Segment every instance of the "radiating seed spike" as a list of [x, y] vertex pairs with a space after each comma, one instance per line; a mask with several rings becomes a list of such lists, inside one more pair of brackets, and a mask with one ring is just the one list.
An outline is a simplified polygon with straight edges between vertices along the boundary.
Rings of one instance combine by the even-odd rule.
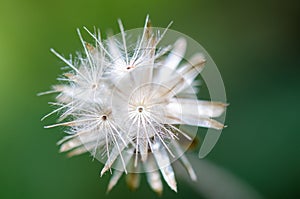
[[107, 188], [107, 192], [110, 192], [112, 189], [117, 183], [121, 177], [124, 172], [122, 171], [114, 170], [112, 177], [111, 177]]
[[140, 174], [138, 173], [128, 173], [126, 176], [126, 180], [128, 187], [131, 191], [134, 191], [139, 187], [140, 183]]

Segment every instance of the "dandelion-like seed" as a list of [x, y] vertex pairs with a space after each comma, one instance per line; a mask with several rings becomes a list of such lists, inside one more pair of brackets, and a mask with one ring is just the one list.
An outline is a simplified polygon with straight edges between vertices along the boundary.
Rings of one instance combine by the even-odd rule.
[[179, 159], [186, 169], [192, 180], [196, 180], [196, 174], [184, 154], [185, 151], [194, 138], [196, 132], [191, 132], [181, 129], [181, 125], [221, 129], [225, 126], [212, 118], [218, 117], [224, 112], [227, 105], [220, 102], [198, 100], [196, 94], [198, 85], [196, 78], [202, 70], [206, 62], [205, 57], [199, 53], [194, 54], [190, 59], [184, 60], [187, 44], [185, 38], [178, 38], [174, 44], [159, 46], [167, 31], [168, 27], [164, 31], [154, 30], [147, 16], [144, 28], [137, 37], [125, 31], [119, 19], [119, 25], [121, 32], [118, 36], [110, 36], [103, 42], [99, 29], [92, 33], [86, 28], [85, 29], [95, 41], [94, 45], [85, 42], [78, 29], [79, 36], [84, 48], [84, 55], [79, 54], [76, 59], [66, 59], [54, 50], [52, 52], [67, 64], [69, 70], [59, 79], [62, 83], [54, 86], [52, 90], [43, 94], [57, 93], [56, 102], [51, 103], [59, 108], [46, 115], [43, 119], [55, 113], [60, 113], [59, 122], [45, 127], [66, 126], [66, 135], [59, 143], [61, 152], [67, 152], [70, 157], [88, 152], [95, 158], [104, 163], [101, 176], [109, 170], [113, 173], [108, 186], [108, 191], [114, 187], [123, 173], [127, 173], [126, 178], [129, 186], [134, 189], [139, 186], [140, 173], [145, 172], [150, 186], [156, 193], [161, 193], [163, 189], [161, 175], [172, 190], [177, 191], [176, 181], [172, 162]]

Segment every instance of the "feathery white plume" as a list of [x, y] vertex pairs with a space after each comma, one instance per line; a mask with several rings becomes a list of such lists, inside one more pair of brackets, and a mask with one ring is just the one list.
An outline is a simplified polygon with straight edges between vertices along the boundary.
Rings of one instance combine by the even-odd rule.
[[128, 173], [127, 180], [130, 188], [137, 188], [139, 184], [139, 172], [146, 172], [148, 183], [155, 192], [161, 193], [163, 189], [160, 172], [163, 178], [172, 190], [177, 191], [176, 179], [172, 166], [172, 162], [177, 159], [181, 160], [192, 180], [196, 180], [196, 174], [184, 154], [185, 149], [181, 145], [183, 141], [191, 142], [195, 136], [189, 132], [185, 132], [180, 129], [180, 125], [187, 125], [218, 129], [222, 129], [225, 126], [212, 118], [222, 115], [227, 105], [220, 102], [203, 101], [191, 96], [196, 90], [195, 79], [202, 70], [206, 61], [202, 54], [197, 53], [188, 60], [183, 60], [188, 45], [184, 38], [180, 38], [172, 45], [158, 47], [168, 28], [162, 32], [152, 29], [148, 16], [140, 36], [134, 39], [126, 32], [119, 19], [120, 37], [111, 36], [105, 41], [101, 40], [100, 31], [90, 32], [86, 27], [85, 29], [95, 41], [94, 45], [86, 43], [83, 39], [78, 29], [78, 33], [84, 49], [84, 55], [80, 55], [74, 60], [68, 60], [52, 49], [51, 51], [69, 67], [69, 71], [61, 78], [62, 84], [53, 86], [53, 90], [45, 93], [57, 92], [56, 102], [51, 104], [58, 106], [57, 109], [46, 115], [43, 119], [55, 113], [60, 113], [59, 123], [45, 127], [67, 126], [68, 135], [59, 142], [61, 152], [68, 152], [69, 156], [79, 155], [89, 151], [91, 155], [104, 163], [104, 167], [101, 172], [101, 176], [108, 170], [115, 168], [108, 187], [108, 191], [112, 189], [123, 173]]

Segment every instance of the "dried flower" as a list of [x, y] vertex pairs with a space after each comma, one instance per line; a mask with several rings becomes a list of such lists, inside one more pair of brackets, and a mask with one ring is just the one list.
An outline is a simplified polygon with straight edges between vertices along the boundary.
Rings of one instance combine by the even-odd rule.
[[226, 105], [225, 103], [198, 100], [195, 96], [197, 85], [195, 79], [203, 68], [206, 61], [202, 54], [197, 53], [188, 60], [183, 60], [187, 45], [185, 38], [180, 38], [172, 45], [158, 47], [167, 30], [162, 32], [153, 30], [147, 16], [146, 22], [141, 34], [133, 41], [124, 29], [120, 20], [119, 24], [121, 32], [120, 37], [110, 36], [106, 41], [102, 41], [99, 30], [92, 33], [85, 28], [95, 41], [95, 45], [85, 43], [78, 29], [79, 36], [83, 45], [85, 54], [80, 55], [74, 60], [65, 58], [52, 49], [52, 52], [68, 65], [69, 70], [60, 79], [64, 83], [53, 86], [53, 90], [45, 93], [59, 93], [54, 104], [59, 107], [44, 117], [60, 112], [59, 123], [45, 127], [67, 126], [67, 135], [59, 143], [61, 152], [68, 152], [69, 156], [78, 155], [89, 151], [93, 157], [105, 163], [101, 176], [108, 170], [114, 169], [113, 174], [108, 186], [108, 191], [113, 188], [123, 173], [127, 173], [127, 182], [131, 188], [137, 188], [139, 184], [139, 173], [144, 172], [151, 187], [156, 193], [161, 193], [163, 189], [161, 175], [172, 190], [177, 191], [175, 176], [172, 166], [172, 162], [178, 159], [183, 163], [192, 180], [196, 180], [196, 174], [184, 154], [186, 147], [183, 143], [191, 143], [195, 135], [191, 132], [181, 130], [180, 125], [198, 126], [217, 129], [223, 129], [223, 124], [211, 118], [220, 116], [224, 112]]

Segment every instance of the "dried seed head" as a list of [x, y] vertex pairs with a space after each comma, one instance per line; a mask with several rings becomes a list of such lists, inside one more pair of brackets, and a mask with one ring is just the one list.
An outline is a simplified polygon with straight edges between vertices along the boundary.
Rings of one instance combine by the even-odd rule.
[[197, 128], [186, 130], [180, 126], [198, 126], [216, 129], [222, 129], [224, 125], [212, 118], [221, 116], [227, 105], [219, 102], [208, 102], [197, 99], [195, 79], [202, 70], [206, 61], [203, 55], [198, 53], [187, 59], [184, 58], [188, 48], [186, 38], [178, 37], [174, 44], [166, 45], [160, 44], [168, 29], [160, 29], [152, 27], [150, 21], [147, 16], [144, 28], [126, 32], [120, 20], [118, 20], [121, 32], [119, 35], [109, 36], [106, 41], [102, 41], [98, 30], [93, 33], [85, 28], [95, 41], [95, 46], [84, 41], [78, 29], [78, 33], [84, 49], [84, 55], [79, 54], [76, 60], [68, 60], [52, 49], [52, 52], [68, 65], [69, 71], [64, 73], [64, 77], [59, 79], [64, 83], [54, 86], [52, 91], [44, 93], [59, 93], [54, 104], [59, 107], [44, 117], [45, 118], [55, 113], [60, 113], [59, 123], [46, 127], [67, 126], [69, 134], [59, 142], [61, 152], [68, 152], [69, 156], [79, 155], [89, 151], [93, 157], [104, 163], [101, 176], [108, 170], [115, 169], [108, 187], [108, 191], [114, 187], [123, 173], [128, 173], [127, 182], [130, 188], [135, 189], [139, 186], [140, 180], [138, 173], [146, 172], [148, 183], [155, 192], [159, 193], [163, 191], [161, 175], [172, 190], [177, 191], [177, 185], [172, 165], [173, 161], [180, 159], [190, 175], [191, 179], [196, 180], [196, 175], [190, 164], [184, 155], [185, 150], [192, 144], [197, 132]]

